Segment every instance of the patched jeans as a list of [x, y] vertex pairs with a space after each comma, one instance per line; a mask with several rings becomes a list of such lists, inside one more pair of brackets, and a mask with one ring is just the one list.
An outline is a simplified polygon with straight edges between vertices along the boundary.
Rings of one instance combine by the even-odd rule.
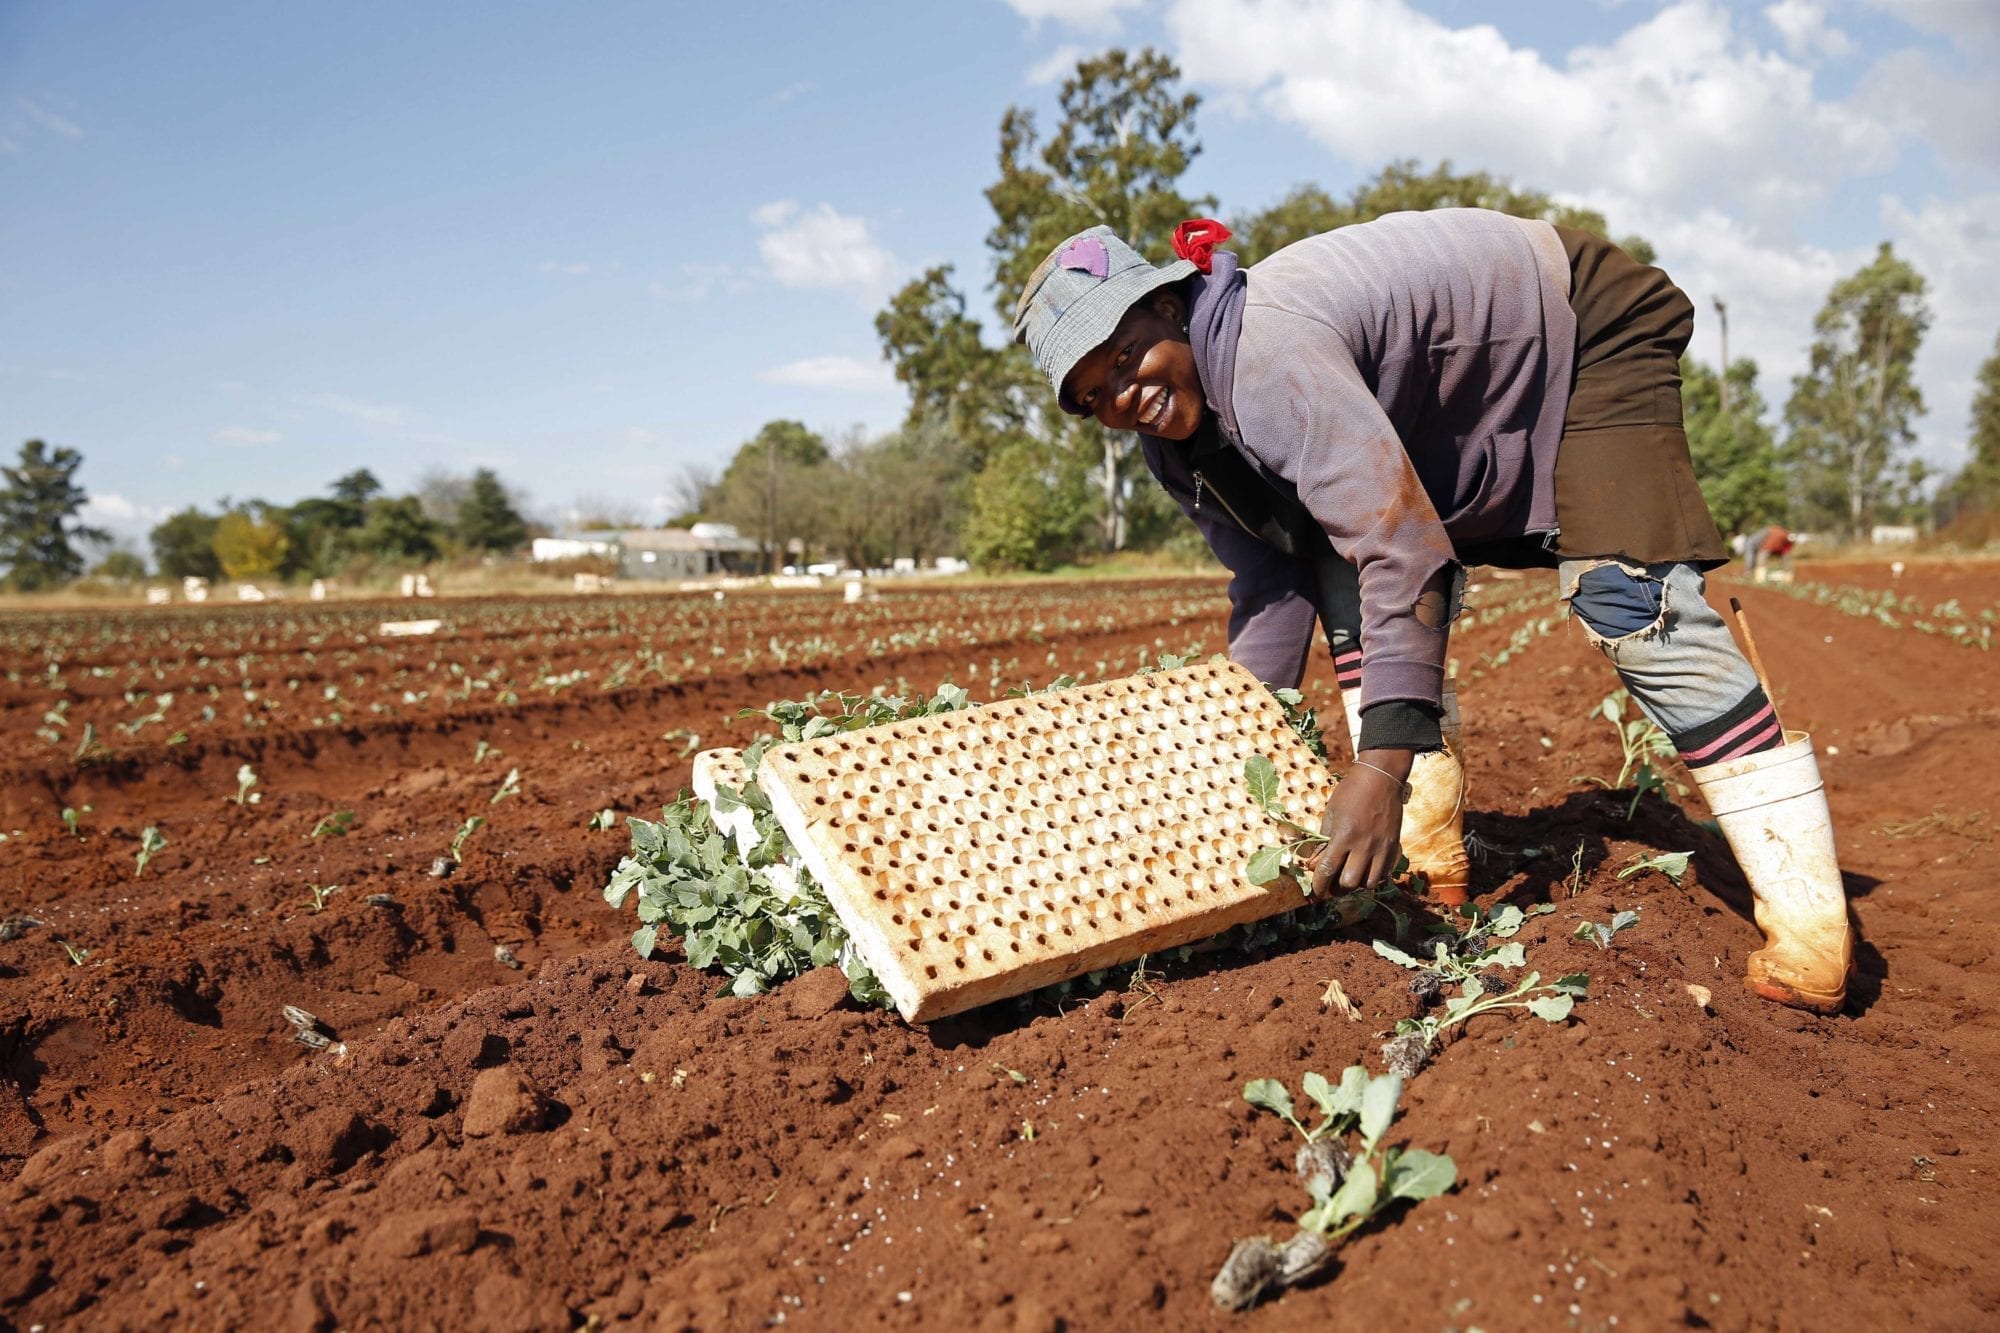
[[1612, 559], [1566, 560], [1559, 569], [1562, 597], [1592, 643], [1606, 655], [1641, 710], [1668, 733], [1690, 767], [1733, 758], [1779, 743], [1777, 722], [1752, 667], [1739, 650], [1726, 624], [1704, 598], [1705, 576], [1691, 563], [1639, 565]]

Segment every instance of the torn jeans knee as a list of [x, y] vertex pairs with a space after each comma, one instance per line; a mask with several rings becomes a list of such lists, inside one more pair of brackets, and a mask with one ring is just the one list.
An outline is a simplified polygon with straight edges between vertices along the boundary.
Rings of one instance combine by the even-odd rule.
[[1609, 558], [1584, 562], [1562, 593], [1575, 618], [1583, 624], [1588, 640], [1616, 660], [1619, 647], [1653, 638], [1663, 631], [1668, 610], [1666, 582], [1646, 568]]

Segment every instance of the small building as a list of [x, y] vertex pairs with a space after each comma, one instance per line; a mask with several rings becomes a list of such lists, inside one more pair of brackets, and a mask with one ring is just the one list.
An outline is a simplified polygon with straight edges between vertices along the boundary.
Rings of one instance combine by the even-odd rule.
[[741, 537], [732, 525], [703, 523], [688, 529], [649, 529], [627, 530], [618, 536], [619, 573], [621, 578], [680, 580], [718, 574], [747, 572], [755, 568], [759, 552], [758, 543]]

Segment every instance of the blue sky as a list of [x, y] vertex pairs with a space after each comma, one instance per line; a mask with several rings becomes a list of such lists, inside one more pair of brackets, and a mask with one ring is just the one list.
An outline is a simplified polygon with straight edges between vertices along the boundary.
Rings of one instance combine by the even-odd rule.
[[[720, 463], [766, 419], [793, 416], [830, 431], [892, 428], [904, 402], [880, 361], [871, 318], [893, 286], [931, 263], [954, 262], [982, 315], [992, 308], [983, 243], [1000, 116], [1010, 103], [1052, 108], [1057, 72], [1111, 43], [1158, 45], [1179, 59], [1205, 100], [1193, 186], [1238, 211], [1311, 179], [1342, 190], [1399, 155], [1493, 169], [1604, 210], [1617, 230], [1646, 233], [1696, 301], [1730, 300], [1732, 350], [1761, 360], [1767, 397], [1780, 404], [1827, 288], [1889, 238], [1932, 279], [1936, 325], [1920, 368], [1931, 406], [1922, 448], [1947, 465], [1962, 442], [1970, 378], [2000, 321], [2000, 100], [1980, 80], [2000, 56], [2000, 6], [1975, 0], [1786, 0], [1766, 5], [1350, 0], [1020, 0], [939, 4], [124, 4], [15, 0], [0, 8], [0, 327], [0, 450], [34, 436], [80, 449], [97, 521], [137, 536], [168, 510], [225, 496], [293, 500], [362, 465], [399, 490], [431, 471], [493, 466], [549, 519], [596, 500], [656, 518], [680, 469]], [[1713, 358], [1713, 326], [1703, 324], [1694, 350]]]

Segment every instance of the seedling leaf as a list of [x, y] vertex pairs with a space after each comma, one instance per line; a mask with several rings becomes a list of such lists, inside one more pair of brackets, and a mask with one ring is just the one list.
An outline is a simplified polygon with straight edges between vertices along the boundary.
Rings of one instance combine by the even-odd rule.
[[1438, 1196], [1452, 1188], [1456, 1182], [1456, 1169], [1452, 1157], [1419, 1149], [1410, 1149], [1392, 1159], [1385, 1173], [1385, 1188], [1390, 1199], [1422, 1200]]
[[1279, 802], [1279, 784], [1274, 764], [1269, 758], [1260, 754], [1251, 757], [1244, 765], [1244, 777], [1253, 798], [1261, 808], [1271, 812]]
[[1352, 1217], [1366, 1218], [1374, 1209], [1378, 1194], [1378, 1183], [1374, 1170], [1357, 1162], [1357, 1168], [1351, 1171], [1324, 1206], [1327, 1219], [1335, 1225]]
[[1398, 1075], [1386, 1074], [1372, 1078], [1361, 1097], [1359, 1112], [1359, 1125], [1365, 1148], [1371, 1150], [1390, 1126], [1402, 1091], [1402, 1079]]
[[1264, 886], [1277, 880], [1285, 874], [1286, 849], [1279, 846], [1264, 846], [1253, 853], [1246, 864], [1246, 876], [1253, 885]]
[[1296, 1123], [1294, 1106], [1288, 1090], [1282, 1082], [1269, 1078], [1250, 1080], [1244, 1086], [1243, 1097], [1252, 1105], [1275, 1112], [1287, 1120]]
[[1371, 941], [1374, 952], [1397, 965], [1410, 969], [1421, 969], [1428, 965], [1381, 939]]
[[1317, 1072], [1309, 1071], [1303, 1075], [1302, 1086], [1305, 1094], [1319, 1109], [1323, 1116], [1330, 1120], [1335, 1117], [1335, 1090], [1328, 1080]]
[[1540, 996], [1530, 1001], [1528, 1007], [1531, 1013], [1547, 1022], [1554, 1023], [1561, 1022], [1569, 1017], [1574, 1005], [1574, 997], [1566, 992], [1557, 994]]

